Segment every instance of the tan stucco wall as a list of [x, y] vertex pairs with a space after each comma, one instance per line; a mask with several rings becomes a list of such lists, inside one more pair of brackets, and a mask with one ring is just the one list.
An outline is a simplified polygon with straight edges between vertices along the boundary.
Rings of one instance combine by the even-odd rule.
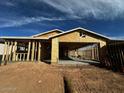
[[47, 38], [51, 36], [59, 34], [59, 32], [55, 31], [54, 32], [50, 32], [42, 35], [37, 36], [34, 38], [45, 38], [43, 37]]
[[66, 34], [63, 35], [58, 37], [59, 38], [59, 42], [76, 42], [89, 43], [100, 43], [100, 47], [102, 47], [106, 45], [106, 41], [101, 39], [97, 37], [92, 35], [92, 36], [85, 33], [86, 35], [86, 37], [80, 37], [80, 33], [78, 31], [76, 32], [77, 31]]
[[[60, 42], [65, 42], [72, 43], [72, 42], [76, 44], [76, 43], [80, 44], [81, 43], [96, 43], [100, 44], [100, 49], [105, 46], [106, 46], [106, 40], [103, 39], [98, 37], [98, 36], [93, 35], [86, 33], [85, 32], [85, 37], [81, 37], [79, 32], [77, 31], [73, 31], [75, 32], [72, 32], [58, 36], [59, 37], [52, 38], [52, 52], [51, 50], [52, 54], [51, 56], [52, 60], [52, 63], [57, 63], [59, 58], [59, 42], [62, 43]], [[72, 46], [70, 45], [70, 47], [74, 47]]]
[[52, 41], [52, 46], [51, 55], [52, 53], [51, 57], [51, 61], [53, 64], [58, 62], [59, 58], [59, 45], [58, 38], [53, 38]]

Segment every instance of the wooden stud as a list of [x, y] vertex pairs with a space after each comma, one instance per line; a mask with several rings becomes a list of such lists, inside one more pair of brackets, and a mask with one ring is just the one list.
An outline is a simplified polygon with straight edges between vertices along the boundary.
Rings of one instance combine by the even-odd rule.
[[25, 61], [25, 52], [23, 55], [23, 61]]
[[31, 47], [31, 42], [29, 40], [28, 49], [27, 60], [28, 62], [29, 60]]
[[35, 42], [35, 49], [34, 47], [35, 52], [34, 57], [35, 61], [37, 61], [37, 42]]
[[95, 60], [97, 60], [97, 56], [96, 53], [97, 55], [96, 51], [97, 49], [96, 48], [96, 43], [95, 45], [94, 52]]
[[52, 41], [52, 46], [51, 55], [52, 53], [51, 58], [52, 60], [51, 61], [53, 64], [58, 63], [59, 59], [59, 39], [57, 38], [53, 38]]
[[10, 43], [8, 40], [7, 46], [6, 57], [6, 61], [8, 61], [9, 54], [10, 46], [9, 47]]
[[10, 53], [9, 60], [10, 62], [11, 60], [12, 54], [13, 42], [11, 42], [10, 46], [10, 50], [9, 55]]
[[13, 61], [16, 61], [16, 54], [17, 46], [17, 42], [15, 41], [14, 46], [13, 50], [14, 48], [13, 53]]
[[34, 61], [34, 54], [35, 42], [33, 40], [32, 45], [32, 50], [31, 61]]
[[92, 58], [94, 61], [95, 57], [95, 52], [94, 54], [95, 50], [94, 52], [94, 47], [92, 47]]
[[41, 42], [39, 42], [38, 51], [38, 61], [41, 61]]
[[2, 57], [2, 61], [5, 61], [6, 54], [7, 48], [7, 42], [5, 40], [4, 48], [4, 52]]

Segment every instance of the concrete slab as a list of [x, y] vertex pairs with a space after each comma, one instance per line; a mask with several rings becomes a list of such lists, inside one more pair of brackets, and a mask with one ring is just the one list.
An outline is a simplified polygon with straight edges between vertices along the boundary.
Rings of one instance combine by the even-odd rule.
[[[65, 59], [67, 60], [60, 59], [58, 63], [59, 64], [64, 64], [77, 65], [86, 65], [95, 64], [99, 64], [101, 63], [97, 61], [87, 60], [81, 60], [75, 59], [77, 60]], [[49, 63], [51, 63], [51, 60], [44, 60], [44, 62]]]
[[94, 64], [98, 64], [100, 63], [96, 61], [86, 60], [79, 61], [77, 60], [59, 60], [59, 64], [76, 64], [87, 65]]

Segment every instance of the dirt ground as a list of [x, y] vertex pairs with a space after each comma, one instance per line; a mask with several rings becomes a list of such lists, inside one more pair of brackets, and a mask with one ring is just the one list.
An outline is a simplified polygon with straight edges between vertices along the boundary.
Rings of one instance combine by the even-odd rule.
[[59, 65], [51, 65], [43, 63], [37, 63], [25, 62], [21, 63], [17, 62], [19, 63], [14, 63], [3, 66], [0, 67], [0, 93], [124, 93], [124, 76], [110, 71], [93, 66], [88, 65], [76, 66], [71, 66], [65, 65], [67, 66]]

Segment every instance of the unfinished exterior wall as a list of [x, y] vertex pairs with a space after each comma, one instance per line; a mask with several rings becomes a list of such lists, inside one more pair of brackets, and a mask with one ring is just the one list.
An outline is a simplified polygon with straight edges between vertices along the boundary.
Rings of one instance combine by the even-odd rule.
[[0, 55], [3, 55], [4, 51], [4, 46], [5, 48], [4, 44], [0, 43]]
[[48, 37], [53, 36], [59, 34], [61, 32], [53, 31], [55, 32], [51, 32], [40, 35], [39, 36], [35, 36], [35, 38], [50, 38]]
[[[80, 33], [82, 31], [77, 31], [79, 30], [75, 31], [63, 34], [56, 37], [52, 38], [52, 56], [51, 54], [52, 58], [52, 62], [57, 63], [59, 58], [59, 48], [58, 50], [59, 45], [58, 42], [71, 43], [88, 43], [86, 44], [91, 43], [98, 44], [99, 45], [99, 49], [98, 47], [99, 50], [99, 53], [96, 53], [100, 55], [98, 56], [100, 56], [102, 52], [101, 51], [102, 47], [106, 46], [107, 43], [106, 42], [108, 41], [96, 35], [94, 35], [90, 33], [84, 33], [84, 36], [81, 36]], [[70, 45], [70, 47], [74, 47], [72, 46]], [[93, 57], [94, 59], [94, 56]]]
[[52, 64], [54, 64], [58, 62], [59, 58], [59, 43], [58, 38], [53, 38], [52, 41], [52, 49], [51, 53], [52, 51], [51, 60]]
[[2, 61], [2, 57], [4, 52], [4, 49], [5, 45], [1, 43], [0, 44], [0, 61]]
[[40, 62], [41, 60], [41, 55], [42, 57], [41, 51], [42, 53], [41, 47], [41, 43], [40, 41], [32, 40], [28, 40], [24, 42], [25, 41], [15, 40], [6, 40], [5, 43], [4, 51], [3, 55], [2, 60], [4, 63], [8, 61], [9, 62], [14, 61], [12, 62], [17, 61], [36, 61]]
[[78, 58], [80, 60], [94, 60], [99, 61], [99, 55], [98, 44], [91, 44], [93, 45], [90, 44], [86, 46], [82, 46], [81, 48], [76, 48], [73, 50], [68, 51], [68, 56], [72, 58]]
[[[14, 40], [12, 43], [11, 40], [12, 38], [8, 38], [7, 46], [6, 50], [9, 50], [8, 46], [10, 49], [9, 53], [5, 51], [5, 55], [7, 56], [3, 57], [4, 60], [9, 60], [8, 59], [8, 55], [14, 48], [15, 52], [14, 50], [11, 56], [13, 57], [9, 57], [10, 58], [12, 58], [12, 61], [17, 61], [17, 59], [21, 59], [18, 61], [25, 61], [23, 60], [21, 60], [23, 56], [21, 55], [24, 55], [24, 58], [23, 58], [24, 60], [26, 56], [26, 61], [33, 61], [37, 60], [39, 61], [43, 59], [43, 60], [47, 59], [51, 59], [52, 64], [53, 63], [57, 63], [59, 59], [59, 52], [60, 52], [64, 50], [66, 55], [66, 52], [79, 48], [84, 45], [84, 46], [88, 44], [98, 44], [98, 46], [101, 50], [99, 51], [102, 53], [105, 51], [101, 52], [101, 51], [104, 46], [106, 46], [106, 43], [108, 39], [105, 37], [103, 36], [102, 38], [102, 35], [96, 34], [92, 32], [79, 29], [75, 29], [77, 30], [73, 30], [61, 33], [61, 31], [57, 30], [49, 31], [44, 33], [38, 34], [28, 38], [23, 39], [22, 37], [16, 40], [18, 41], [22, 40], [22, 41], [26, 41], [25, 42], [26, 53], [16, 53], [19, 42], [13, 42], [17, 39], [15, 38], [12, 39]], [[64, 45], [61, 45], [63, 43], [68, 43]], [[59, 51], [59, 48], [60, 48], [61, 51]], [[49, 49], [46, 47], [50, 47]], [[91, 58], [94, 58], [94, 54], [93, 57]], [[20, 55], [19, 57], [17, 56]], [[60, 47], [59, 46], [60, 43]], [[12, 47], [13, 49], [11, 49]], [[63, 50], [61, 49], [63, 48]], [[6, 57], [6, 59], [4, 58]]]
[[76, 42], [89, 43], [100, 43], [100, 47], [102, 47], [106, 45], [106, 41], [100, 39], [100, 38], [86, 34], [86, 36], [85, 37], [81, 37], [79, 32], [75, 31], [76, 32], [73, 32], [66, 34], [63, 35], [58, 37], [59, 38], [59, 42]]

